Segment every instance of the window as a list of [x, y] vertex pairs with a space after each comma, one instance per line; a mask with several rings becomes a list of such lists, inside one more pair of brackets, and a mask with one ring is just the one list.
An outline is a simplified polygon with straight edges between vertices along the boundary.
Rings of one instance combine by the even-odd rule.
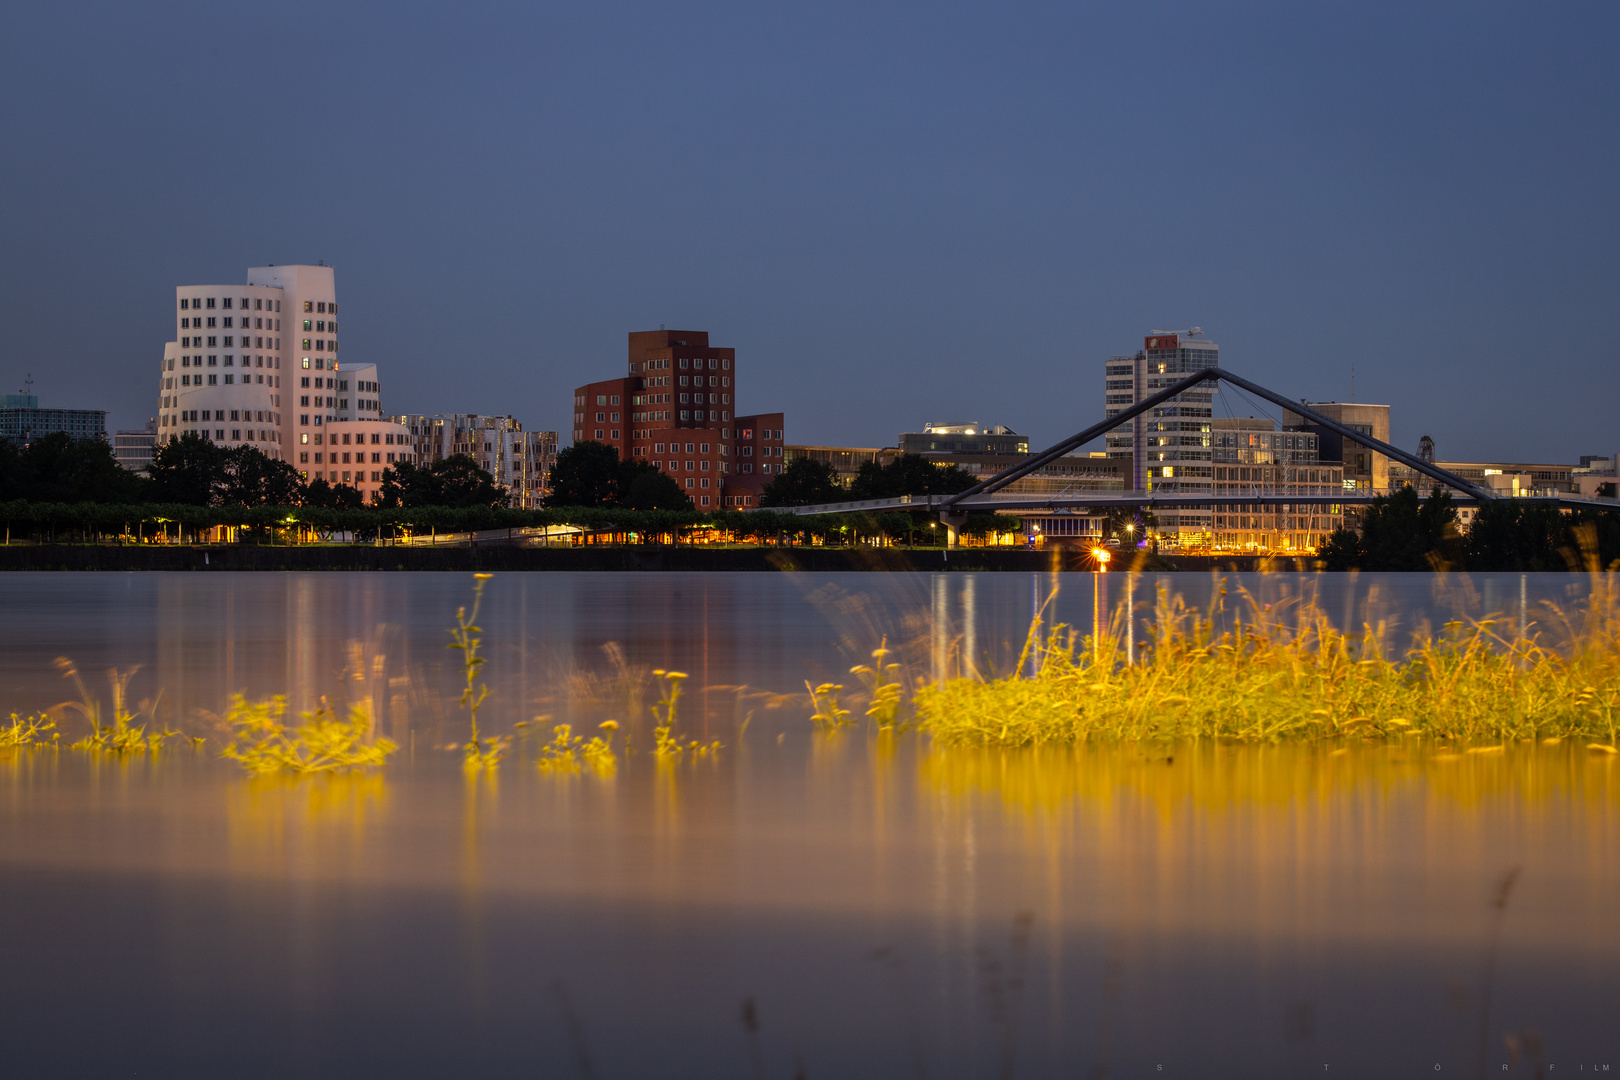
[[305, 301], [303, 309], [306, 312], [313, 312], [313, 302], [309, 301]]
[[[206, 308], [211, 309], [215, 309], [215, 299], [210, 297], [206, 299]], [[213, 325], [211, 320], [209, 325]]]
[[216, 385], [217, 380], [217, 376], [214, 374], [209, 374], [207, 378], [208, 380], [208, 385]]
[[189, 308], [189, 300], [186, 298], [182, 298], [179, 302], [180, 310], [186, 310]]

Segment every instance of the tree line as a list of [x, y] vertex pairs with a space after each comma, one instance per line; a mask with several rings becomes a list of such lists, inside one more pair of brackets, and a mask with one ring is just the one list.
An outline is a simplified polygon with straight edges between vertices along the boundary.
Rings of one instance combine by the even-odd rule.
[[[127, 505], [155, 504], [200, 507], [284, 507], [359, 509], [363, 501], [361, 491], [349, 484], [331, 484], [322, 477], [306, 482], [293, 465], [270, 457], [250, 445], [224, 446], [190, 432], [157, 447], [146, 477], [122, 468], [105, 440], [52, 433], [22, 446], [0, 439], [0, 501], [51, 504], [93, 503]], [[400, 462], [386, 469], [376, 506], [384, 508], [447, 507], [505, 507], [509, 496], [470, 455], [459, 454], [423, 466]]]
[[1599, 567], [1610, 568], [1620, 559], [1620, 514], [1590, 508], [1566, 511], [1558, 507], [1506, 498], [1482, 503], [1465, 531], [1460, 527], [1458, 511], [1448, 491], [1436, 491], [1423, 500], [1411, 486], [1377, 499], [1362, 512], [1360, 532], [1342, 527], [1331, 534], [1318, 553], [1328, 570], [1409, 571], [1448, 570], [1499, 571], [1556, 571], [1586, 568], [1594, 557]]

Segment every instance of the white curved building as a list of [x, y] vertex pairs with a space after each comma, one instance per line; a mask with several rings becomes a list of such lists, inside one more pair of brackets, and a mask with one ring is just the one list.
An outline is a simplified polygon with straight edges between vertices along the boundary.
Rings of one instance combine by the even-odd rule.
[[[176, 338], [165, 346], [162, 363], [157, 441], [160, 445], [191, 430], [226, 446], [250, 444], [272, 457], [289, 461], [298, 432], [319, 429], [336, 411], [337, 329], [334, 273], [332, 267], [296, 265], [249, 268], [247, 285], [200, 285], [176, 287]], [[311, 382], [333, 383], [332, 393], [314, 394]], [[308, 405], [318, 397], [321, 406]]]

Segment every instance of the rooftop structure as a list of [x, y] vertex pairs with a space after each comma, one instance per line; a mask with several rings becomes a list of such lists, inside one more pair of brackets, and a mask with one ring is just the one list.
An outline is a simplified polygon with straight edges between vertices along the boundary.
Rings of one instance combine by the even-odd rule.
[[1020, 455], [1029, 453], [1028, 436], [1020, 435], [1001, 425], [984, 426], [974, 422], [955, 424], [926, 422], [921, 432], [902, 433], [899, 437], [899, 452], [929, 456], [940, 454], [979, 454]]
[[152, 419], [142, 431], [122, 430], [115, 432], [113, 443], [115, 459], [121, 467], [131, 471], [144, 473], [151, 464], [155, 449], [157, 429], [156, 420]]

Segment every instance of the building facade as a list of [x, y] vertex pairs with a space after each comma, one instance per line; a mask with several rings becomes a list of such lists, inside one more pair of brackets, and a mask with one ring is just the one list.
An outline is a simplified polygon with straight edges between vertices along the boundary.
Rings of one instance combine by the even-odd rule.
[[466, 454], [508, 491], [512, 508], [539, 509], [549, 491], [549, 479], [558, 449], [558, 433], [547, 431], [527, 431], [513, 417], [472, 414], [401, 414], [391, 420], [408, 431], [418, 464], [427, 465], [457, 454]]
[[153, 459], [156, 442], [157, 427], [155, 419], [148, 422], [143, 431], [121, 430], [115, 433], [113, 443], [115, 459], [120, 466], [130, 471], [146, 473]]
[[782, 413], [741, 414], [736, 411], [739, 373], [734, 349], [711, 346], [708, 332], [661, 330], [629, 333], [627, 376], [577, 387], [573, 396], [573, 441], [597, 441], [614, 447], [623, 459], [647, 460], [676, 480], [698, 508], [757, 508], [760, 491], [786, 466]]
[[25, 445], [34, 439], [55, 433], [64, 433], [74, 438], [106, 438], [104, 410], [40, 408], [37, 395], [25, 393], [4, 395], [4, 405], [0, 409], [0, 438]]
[[246, 285], [200, 285], [176, 287], [175, 338], [165, 346], [161, 364], [157, 442], [161, 445], [189, 431], [225, 445], [251, 445], [274, 458], [288, 460], [301, 435], [311, 435], [337, 416], [338, 331], [334, 273], [332, 267], [294, 265], [249, 268]]
[[[1224, 418], [1211, 420], [1211, 445], [1215, 493], [1222, 495], [1243, 494], [1331, 496], [1344, 490], [1342, 465], [1321, 459], [1319, 436], [1316, 432], [1278, 428], [1271, 420]], [[1213, 530], [1209, 545], [1214, 550], [1278, 553], [1313, 553], [1330, 534], [1343, 524], [1343, 504], [1313, 502], [1258, 502], [1212, 504]]]
[[[1332, 431], [1310, 423], [1298, 414], [1285, 411], [1281, 421], [1287, 429], [1314, 433], [1319, 437], [1321, 460], [1340, 463], [1347, 486], [1383, 492], [1391, 486], [1390, 460], [1382, 454]], [[1388, 405], [1329, 402], [1303, 402], [1311, 409], [1342, 425], [1387, 444], [1390, 436], [1390, 409]]]
[[[1129, 463], [1132, 490], [1182, 495], [1208, 493], [1214, 482], [1210, 437], [1215, 385], [1205, 383], [1190, 389], [1105, 435], [1106, 455]], [[1201, 369], [1219, 367], [1219, 346], [1203, 338], [1201, 328], [1182, 332], [1153, 332], [1144, 337], [1144, 347], [1133, 356], [1110, 356], [1105, 365], [1105, 417], [1113, 417]], [[1190, 540], [1214, 528], [1210, 506], [1194, 504], [1168, 511], [1160, 518], [1160, 528], [1167, 537], [1184, 536]]]

